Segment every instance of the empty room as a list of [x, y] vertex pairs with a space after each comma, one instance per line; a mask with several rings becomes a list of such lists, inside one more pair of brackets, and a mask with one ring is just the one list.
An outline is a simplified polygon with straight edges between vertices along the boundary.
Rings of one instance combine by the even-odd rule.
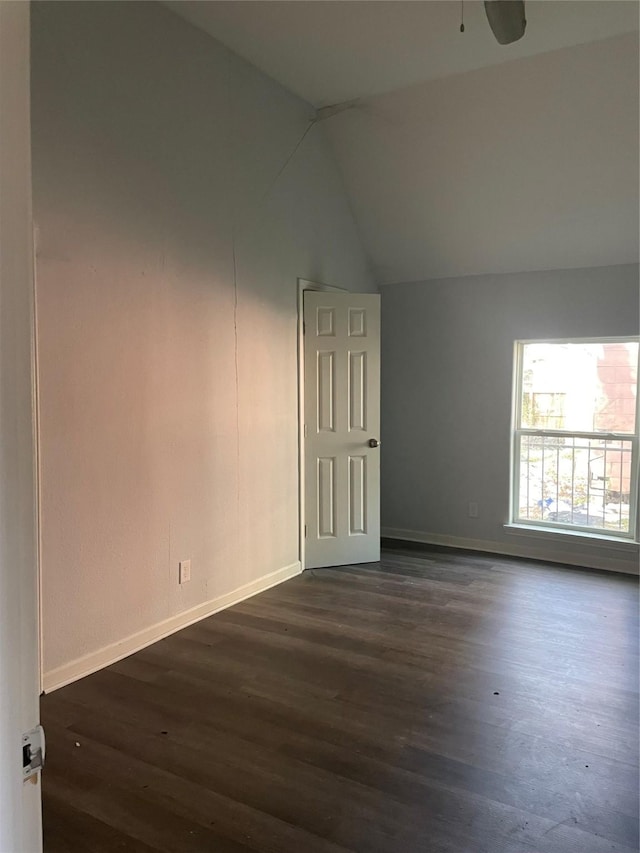
[[633, 0], [342, 0], [0, 1], [0, 853], [611, 853], [638, 853], [639, 346], [639, 4]]

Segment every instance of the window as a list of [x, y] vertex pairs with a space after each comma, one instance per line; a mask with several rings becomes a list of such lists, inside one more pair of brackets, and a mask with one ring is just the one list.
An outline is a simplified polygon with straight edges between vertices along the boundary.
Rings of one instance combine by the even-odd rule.
[[637, 338], [581, 341], [525, 341], [516, 343], [513, 449], [512, 523], [579, 531], [634, 539], [636, 532], [638, 481], [638, 367], [639, 346]]

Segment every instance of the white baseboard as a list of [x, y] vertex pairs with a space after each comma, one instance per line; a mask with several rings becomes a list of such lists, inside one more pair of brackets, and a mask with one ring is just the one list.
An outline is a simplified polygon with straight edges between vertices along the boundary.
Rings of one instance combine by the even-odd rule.
[[[506, 556], [520, 557], [590, 568], [612, 571], [635, 575], [639, 574], [637, 553], [631, 553], [627, 559], [594, 552], [589, 546], [580, 545], [570, 551], [555, 551], [550, 544], [532, 545], [522, 542], [507, 543], [437, 534], [420, 531], [392, 528], [382, 528], [381, 537], [386, 538], [499, 554]], [[602, 550], [604, 546], [599, 546], [598, 550]]]
[[47, 672], [43, 675], [43, 692], [49, 693], [96, 671], [112, 664], [176, 632], [207, 617], [268, 589], [301, 573], [301, 565], [299, 561], [242, 586], [231, 592], [208, 601], [173, 616], [117, 642]]

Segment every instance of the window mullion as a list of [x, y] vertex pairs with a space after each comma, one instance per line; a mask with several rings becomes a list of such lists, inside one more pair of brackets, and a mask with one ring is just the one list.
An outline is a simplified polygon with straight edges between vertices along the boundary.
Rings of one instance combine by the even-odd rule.
[[[630, 516], [629, 533], [636, 539], [638, 535], [637, 525], [638, 513], [638, 497], [640, 473], [640, 460], [638, 456], [639, 442], [638, 433], [631, 439], [631, 459], [629, 468], [630, 484], [631, 489], [630, 496]], [[636, 425], [637, 431], [640, 425], [636, 419]]]

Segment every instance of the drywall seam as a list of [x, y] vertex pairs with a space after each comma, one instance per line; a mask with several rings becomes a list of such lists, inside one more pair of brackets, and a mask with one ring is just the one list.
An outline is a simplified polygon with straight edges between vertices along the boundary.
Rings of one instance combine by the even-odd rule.
[[495, 541], [474, 539], [412, 530], [382, 527], [381, 536], [386, 538], [486, 552], [509, 556], [526, 558], [575, 566], [619, 572], [634, 575], [639, 574], [637, 554], [630, 554], [629, 559], [617, 559], [592, 553], [588, 551], [558, 552], [551, 547], [538, 547], [520, 544], [507, 544]]
[[48, 693], [112, 664], [176, 632], [205, 618], [281, 583], [301, 573], [301, 563], [296, 562], [263, 576], [228, 593], [205, 602], [136, 633], [124, 639], [47, 672], [43, 675], [43, 691]]

